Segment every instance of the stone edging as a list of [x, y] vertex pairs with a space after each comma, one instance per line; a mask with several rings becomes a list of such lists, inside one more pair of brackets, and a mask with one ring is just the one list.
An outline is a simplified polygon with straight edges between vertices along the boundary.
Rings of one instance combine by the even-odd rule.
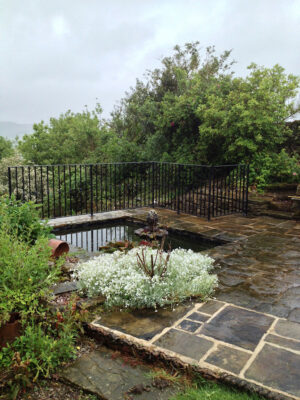
[[187, 373], [197, 373], [209, 380], [217, 381], [250, 393], [255, 393], [270, 400], [294, 400], [296, 397], [287, 396], [263, 387], [225, 372], [219, 372], [217, 368], [215, 370], [197, 365], [189, 361], [189, 358], [177, 355], [169, 350], [162, 349], [142, 339], [138, 339], [126, 334], [102, 326], [91, 323], [85, 324], [84, 328], [87, 335], [116, 350], [125, 349], [134, 356], [138, 356], [148, 361], [153, 364], [157, 359], [167, 366], [182, 370]]

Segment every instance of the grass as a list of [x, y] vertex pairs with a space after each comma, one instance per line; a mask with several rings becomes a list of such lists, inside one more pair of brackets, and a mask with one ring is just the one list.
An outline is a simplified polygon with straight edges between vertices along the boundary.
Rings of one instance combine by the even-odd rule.
[[206, 380], [199, 375], [182, 375], [177, 372], [172, 375], [163, 369], [157, 368], [146, 375], [150, 376], [154, 380], [156, 379], [168, 382], [171, 386], [177, 387], [180, 392], [169, 399], [170, 400], [263, 400], [263, 398], [255, 394], [250, 394], [244, 391], [241, 391], [225, 385], [209, 381]]
[[254, 394], [249, 394], [245, 392], [242, 392], [226, 386], [214, 383], [206, 382], [195, 388], [188, 388], [182, 393], [180, 393], [172, 397], [170, 400], [262, 400], [262, 398]]

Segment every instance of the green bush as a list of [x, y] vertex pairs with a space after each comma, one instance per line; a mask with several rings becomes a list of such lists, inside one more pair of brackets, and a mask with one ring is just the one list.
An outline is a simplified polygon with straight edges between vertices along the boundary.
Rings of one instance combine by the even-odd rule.
[[258, 190], [263, 189], [270, 183], [279, 183], [283, 182], [288, 183], [295, 183], [299, 182], [300, 170], [300, 163], [299, 159], [295, 156], [289, 156], [285, 150], [282, 150], [279, 154], [273, 153], [258, 153], [254, 155], [253, 161], [250, 165], [250, 182], [257, 187]]
[[55, 322], [49, 311], [45, 315], [44, 322], [38, 322], [34, 320], [27, 323], [21, 336], [17, 338], [14, 342], [1, 350], [0, 355], [0, 389], [6, 387], [6, 394], [9, 387], [11, 397], [15, 398], [22, 387], [28, 386], [40, 377], [48, 378], [53, 371], [63, 362], [67, 361], [75, 357], [76, 351], [74, 344], [77, 337], [77, 332], [73, 317], [71, 313], [62, 314], [58, 313]]
[[37, 205], [32, 202], [27, 202], [23, 203], [17, 200], [13, 197], [11, 198], [4, 196], [0, 198], [0, 229], [2, 230], [5, 224], [7, 232], [22, 238], [24, 240], [33, 243], [39, 237], [51, 237], [51, 227], [44, 222], [41, 221], [38, 215]]
[[38, 237], [33, 246], [15, 233], [11, 233], [11, 228], [2, 223], [0, 235], [0, 323], [8, 320], [11, 312], [18, 312], [25, 315], [34, 313], [41, 299], [45, 296], [48, 289], [57, 279], [60, 270], [58, 264], [49, 265], [49, 258], [51, 253], [51, 249], [48, 245], [48, 239], [44, 237]]

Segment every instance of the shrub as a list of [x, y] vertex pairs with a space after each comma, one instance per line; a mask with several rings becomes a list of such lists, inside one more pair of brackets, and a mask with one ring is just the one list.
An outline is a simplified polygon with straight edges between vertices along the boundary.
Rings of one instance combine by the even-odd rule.
[[0, 198], [0, 230], [5, 225], [8, 232], [20, 237], [25, 241], [34, 242], [39, 237], [51, 237], [51, 227], [44, 222], [41, 221], [38, 215], [37, 206], [32, 202], [27, 202], [23, 203], [13, 197], [11, 198], [4, 196]]
[[62, 362], [66, 362], [71, 358], [75, 357], [76, 351], [74, 346], [77, 335], [76, 328], [72, 315], [69, 313], [63, 315], [59, 314], [64, 323], [59, 323], [53, 324], [49, 312], [45, 315], [44, 322], [30, 321], [24, 329], [22, 335], [15, 340], [12, 344], [8, 345], [0, 351], [0, 398], [1, 396], [1, 388], [5, 394], [9, 388], [10, 397], [15, 399], [20, 389], [30, 385], [40, 377], [48, 377]]
[[[161, 252], [159, 261], [155, 265], [153, 274], [147, 274], [141, 266], [138, 256], [141, 247], [132, 249], [126, 254], [117, 251], [112, 254], [104, 254], [79, 265], [74, 275], [78, 280], [79, 288], [90, 297], [101, 294], [106, 297], [106, 303], [108, 307], [116, 306], [134, 308], [150, 308], [179, 302], [191, 296], [199, 296], [203, 299], [211, 294], [217, 283], [217, 276], [209, 274], [213, 267], [213, 258], [188, 250], [176, 249], [169, 253]], [[157, 255], [157, 251], [148, 247], [142, 247], [148, 270], [151, 270], [153, 260]], [[167, 269], [163, 268], [167, 261]]]
[[49, 266], [49, 259], [51, 252], [48, 241], [45, 237], [39, 237], [33, 245], [24, 240], [19, 236], [10, 232], [10, 228], [2, 223], [0, 234], [0, 323], [9, 319], [9, 314], [14, 311], [25, 315], [26, 314], [34, 313], [40, 299], [44, 297], [49, 287], [56, 281], [60, 270], [58, 264]]
[[295, 183], [299, 182], [300, 170], [300, 160], [295, 156], [289, 156], [285, 150], [282, 150], [279, 154], [265, 153], [258, 153], [254, 155], [253, 162], [250, 166], [250, 182], [254, 183], [258, 189], [264, 189], [268, 183], [278, 183], [282, 182], [289, 183]]

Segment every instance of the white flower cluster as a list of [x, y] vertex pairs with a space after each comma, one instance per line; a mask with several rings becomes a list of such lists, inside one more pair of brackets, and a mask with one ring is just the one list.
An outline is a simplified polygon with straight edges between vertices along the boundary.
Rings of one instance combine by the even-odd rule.
[[[151, 266], [151, 254], [155, 260], [157, 251], [148, 247], [139, 247], [124, 253], [118, 251], [111, 254], [103, 254], [79, 265], [74, 272], [74, 276], [78, 281], [79, 289], [90, 297], [97, 295], [105, 295], [107, 307], [116, 306], [134, 308], [150, 308], [178, 302], [192, 296], [198, 296], [204, 299], [212, 293], [217, 284], [217, 276], [209, 273], [213, 267], [213, 259], [209, 257], [192, 251], [193, 250], [176, 249], [171, 252], [166, 273], [160, 278], [159, 271], [151, 278], [138, 266], [137, 253], [141, 254], [141, 249], [144, 249], [146, 263]], [[162, 253], [162, 259], [166, 258], [168, 253]]]

